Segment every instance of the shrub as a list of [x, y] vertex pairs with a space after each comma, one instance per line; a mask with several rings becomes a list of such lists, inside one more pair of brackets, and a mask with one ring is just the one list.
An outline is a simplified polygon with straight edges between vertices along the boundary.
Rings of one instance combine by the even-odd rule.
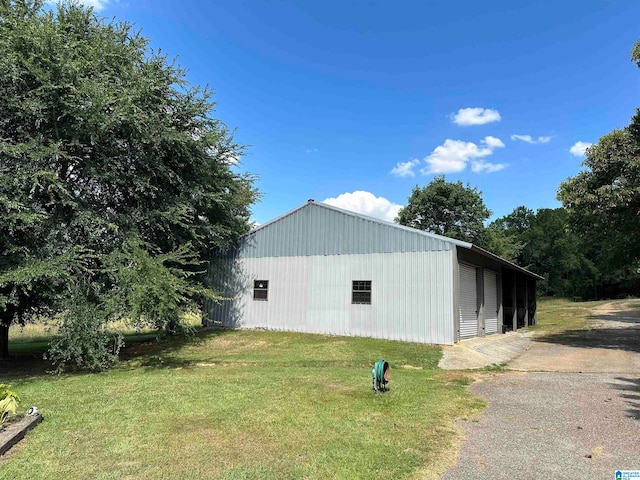
[[108, 368], [118, 361], [118, 354], [123, 344], [123, 339], [120, 332], [108, 330], [108, 317], [101, 305], [92, 303], [79, 294], [74, 296], [69, 308], [65, 313], [59, 331], [59, 336], [53, 340], [45, 357], [51, 361], [55, 368], [54, 372], [59, 373], [70, 368], [94, 371], [101, 371]]
[[4, 384], [0, 384], [0, 427], [2, 426], [10, 414], [15, 414], [18, 404], [20, 400], [19, 396], [14, 392], [9, 389], [9, 385]]

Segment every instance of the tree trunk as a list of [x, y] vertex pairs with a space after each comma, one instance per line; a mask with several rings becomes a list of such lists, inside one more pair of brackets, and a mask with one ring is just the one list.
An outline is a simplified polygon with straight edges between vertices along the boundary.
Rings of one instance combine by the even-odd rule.
[[9, 325], [4, 323], [0, 323], [0, 360], [9, 358], [8, 341]]

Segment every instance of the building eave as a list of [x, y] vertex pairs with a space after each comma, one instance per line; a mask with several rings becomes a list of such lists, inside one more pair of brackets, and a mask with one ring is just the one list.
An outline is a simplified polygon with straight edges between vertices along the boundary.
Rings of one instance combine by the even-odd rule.
[[515, 270], [538, 280], [545, 280], [545, 278], [513, 263], [486, 250], [482, 248], [475, 245], [471, 245], [470, 250], [492, 259], [511, 269]]

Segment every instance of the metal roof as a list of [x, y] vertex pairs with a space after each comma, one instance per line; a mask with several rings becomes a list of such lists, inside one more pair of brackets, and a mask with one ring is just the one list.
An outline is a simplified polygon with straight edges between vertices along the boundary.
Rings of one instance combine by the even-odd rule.
[[467, 248], [471, 248], [472, 244], [467, 242], [425, 231], [401, 225], [393, 222], [389, 222], [384, 220], [343, 209], [311, 199], [305, 203], [253, 229], [241, 237], [247, 237], [275, 223], [280, 221], [309, 206], [313, 205], [338, 212], [343, 214], [349, 216], [372, 222], [416, 234], [444, 241]]
[[[253, 257], [303, 255], [321, 255], [413, 251], [430, 251], [449, 250], [455, 246], [471, 250], [500, 263], [505, 266], [541, 280], [544, 278], [490, 252], [470, 243], [353, 212], [312, 200], [254, 229], [240, 237], [240, 248], [244, 256]], [[355, 227], [348, 219], [358, 220]], [[339, 217], [325, 214], [340, 213]], [[261, 242], [251, 242], [258, 237]]]

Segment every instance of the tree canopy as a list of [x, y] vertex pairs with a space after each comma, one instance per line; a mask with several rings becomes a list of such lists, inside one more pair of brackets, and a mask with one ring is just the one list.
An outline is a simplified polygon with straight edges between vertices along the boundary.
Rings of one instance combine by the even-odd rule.
[[106, 317], [96, 320], [100, 331], [113, 318], [131, 315], [162, 328], [175, 329], [180, 310], [216, 294], [206, 286], [203, 270], [212, 250], [225, 248], [249, 228], [249, 206], [258, 198], [251, 175], [239, 174], [234, 166], [244, 151], [224, 124], [213, 117], [212, 91], [189, 84], [182, 69], [159, 52], [150, 51], [148, 40], [133, 30], [130, 24], [99, 19], [92, 10], [66, 2], [53, 11], [43, 10], [41, 0], [0, 0], [0, 221], [4, 225], [0, 232], [0, 357], [7, 354], [7, 326], [43, 308], [69, 316], [74, 313], [105, 312]]
[[421, 188], [416, 186], [408, 200], [408, 204], [399, 213], [396, 221], [403, 225], [474, 243], [483, 243], [484, 223], [491, 214], [490, 210], [486, 207], [482, 198], [482, 194], [477, 188], [465, 185], [461, 181], [453, 182], [447, 182], [444, 176], [437, 176], [426, 186]]
[[[558, 197], [569, 212], [572, 222], [583, 237], [598, 245], [594, 251], [598, 265], [605, 275], [611, 275], [618, 271], [634, 272], [640, 262], [640, 180], [640, 109], [637, 109], [630, 125], [623, 129], [616, 130], [604, 136], [594, 145], [587, 150], [583, 165], [585, 169], [576, 176], [568, 179], [560, 185]], [[632, 60], [640, 66], [640, 40], [632, 51]]]
[[587, 258], [582, 240], [571, 230], [567, 211], [563, 208], [550, 209], [546, 208], [540, 209], [536, 212], [523, 206], [518, 206], [512, 213], [493, 221], [488, 229], [496, 229], [504, 237], [509, 238], [519, 246], [517, 254], [511, 259], [516, 263], [544, 277], [544, 281], [538, 282], [538, 292], [543, 295], [553, 295], [569, 297], [588, 297], [592, 295], [595, 282], [594, 264]]

